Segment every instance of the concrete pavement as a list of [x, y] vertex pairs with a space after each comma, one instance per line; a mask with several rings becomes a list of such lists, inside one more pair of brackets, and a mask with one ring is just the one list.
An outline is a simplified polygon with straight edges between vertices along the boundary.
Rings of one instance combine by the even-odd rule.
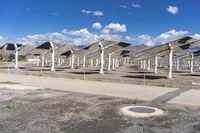
[[30, 85], [34, 86], [47, 88], [57, 90], [59, 90], [77, 92], [85, 93], [89, 94], [102, 95], [118, 97], [125, 98], [135, 99], [136, 98], [140, 100], [157, 101], [162, 101], [162, 98], [166, 99], [163, 101], [170, 103], [183, 104], [185, 105], [200, 106], [200, 90], [193, 90], [179, 91], [179, 88], [172, 88], [162, 87], [148, 86], [129, 84], [116, 83], [104, 82], [92, 81], [73, 79], [58, 78], [50, 77], [33, 76], [29, 75], [8, 74], [4, 73], [0, 73], [0, 82], [5, 81], [11, 81], [20, 83], [26, 85]]

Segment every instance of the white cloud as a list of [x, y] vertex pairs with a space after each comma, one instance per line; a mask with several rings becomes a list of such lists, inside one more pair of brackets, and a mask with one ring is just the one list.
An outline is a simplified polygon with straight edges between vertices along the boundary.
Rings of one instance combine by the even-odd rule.
[[97, 22], [93, 24], [92, 27], [97, 30], [100, 30], [102, 27], [101, 23]]
[[166, 12], [168, 12], [175, 15], [175, 13], [176, 15], [179, 11], [178, 7], [174, 6], [168, 6], [166, 10], [168, 11]]
[[91, 14], [92, 12], [93, 11], [83, 9], [82, 12], [83, 13], [87, 14]]
[[173, 29], [169, 31], [161, 34], [158, 36], [154, 38], [151, 36], [147, 34], [146, 35], [142, 35], [138, 36], [138, 38], [139, 42], [149, 46], [158, 45], [174, 40], [180, 38], [187, 36], [190, 34], [188, 31], [177, 31]]
[[100, 33], [99, 38], [103, 38], [109, 40], [114, 40], [118, 41], [122, 40], [122, 36], [121, 35], [111, 34], [101, 34]]
[[4, 39], [2, 38], [4, 37], [0, 36], [0, 41]]
[[141, 8], [140, 4], [136, 3], [138, 4], [132, 4], [132, 7], [137, 8]]
[[133, 42], [135, 39], [129, 36], [125, 36], [124, 40], [128, 42]]
[[93, 15], [96, 16], [103, 16], [105, 14], [101, 11], [93, 11]]
[[93, 14], [95, 16], [100, 17], [98, 16], [103, 16], [105, 14], [101, 11], [97, 11], [99, 10], [94, 11], [88, 10], [83, 9], [82, 12], [83, 13], [88, 14], [86, 15]]
[[106, 39], [117, 40], [124, 40], [124, 39], [121, 35], [108, 33], [104, 33], [98, 32], [100, 33], [95, 33], [89, 32], [87, 28], [81, 28], [83, 29], [75, 30], [70, 30], [64, 29], [60, 32], [55, 32], [51, 33], [41, 34], [29, 35], [25, 37], [19, 38], [16, 39], [16, 42], [24, 44], [34, 44], [38, 45], [43, 43], [47, 41], [57, 42], [62, 43], [71, 43], [79, 45], [87, 45], [95, 42], [102, 38]]
[[126, 9], [128, 7], [124, 5], [120, 5], [120, 8], [122, 8]]
[[191, 37], [195, 37], [193, 38], [200, 40], [200, 34], [195, 34]]
[[110, 25], [105, 26], [105, 27], [102, 31], [102, 33], [106, 33], [107, 34], [111, 32], [111, 31], [116, 32], [126, 32], [127, 31], [126, 26], [125, 24], [113, 23], [108, 24]]
[[154, 42], [152, 37], [150, 35], [146, 34], [147, 35], [142, 35], [138, 36], [139, 42], [140, 42], [148, 46], [152, 46], [155, 45], [155, 42]]
[[26, 44], [39, 44], [43, 43], [47, 41], [59, 42], [60, 43], [65, 42], [67, 40], [67, 36], [66, 36], [61, 33], [57, 32], [52, 32], [54, 33], [41, 34], [29, 35], [25, 37], [19, 38], [18, 38], [15, 40], [19, 43]]

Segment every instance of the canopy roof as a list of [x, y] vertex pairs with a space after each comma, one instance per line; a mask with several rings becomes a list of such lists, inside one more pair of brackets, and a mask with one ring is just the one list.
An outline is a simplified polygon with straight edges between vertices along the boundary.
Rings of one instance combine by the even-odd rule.
[[[46, 42], [42, 44], [37, 47], [29, 52], [28, 54], [31, 55], [42, 55], [44, 53], [48, 53], [48, 52], [51, 48], [50, 42]], [[58, 43], [53, 42], [54, 47], [57, 48], [63, 45], [64, 44]]]
[[[76, 45], [70, 44], [67, 44], [63, 45], [55, 49], [55, 57], [64, 56], [65, 56], [65, 53], [76, 47]], [[51, 52], [49, 51], [46, 55], [47, 59], [49, 57], [51, 57]]]
[[78, 56], [82, 56], [86, 55], [88, 57], [99, 57], [100, 52], [99, 48], [100, 50], [99, 46], [99, 42], [101, 42], [104, 49], [104, 54], [107, 55], [110, 53], [113, 53], [126, 47], [132, 44], [124, 42], [113, 41], [111, 40], [101, 40], [99, 41], [94, 43], [86, 47], [75, 52], [75, 55]]
[[[15, 51], [15, 47], [13, 43], [7, 43], [3, 45], [0, 47], [0, 49], [5, 50], [11, 51]], [[17, 44], [17, 46], [19, 49], [22, 45], [23, 44]]]
[[195, 46], [199, 45], [199, 40], [197, 40], [191, 37], [183, 37], [185, 38], [181, 38], [170, 42], [168, 42], [164, 44], [149, 48], [146, 49], [138, 52], [131, 57], [134, 59], [140, 60], [149, 58], [157, 55], [160, 56], [164, 56], [168, 55], [169, 45], [170, 43], [173, 48], [173, 52], [176, 53], [183, 51], [187, 49], [189, 49]]

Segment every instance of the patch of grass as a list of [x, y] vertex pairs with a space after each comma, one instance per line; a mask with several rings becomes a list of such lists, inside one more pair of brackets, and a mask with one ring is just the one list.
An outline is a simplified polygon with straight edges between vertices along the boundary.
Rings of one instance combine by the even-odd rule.
[[13, 102], [8, 104], [4, 107], [5, 110], [10, 111], [16, 111], [20, 109], [16, 103]]
[[123, 102], [123, 104], [134, 105], [132, 104], [137, 104], [138, 100], [136, 97], [135, 99], [131, 100], [127, 100]]
[[44, 92], [38, 91], [31, 91], [33, 92], [28, 92], [27, 95], [35, 95], [43, 93]]
[[0, 82], [0, 84], [18, 84], [20, 83], [8, 81], [2, 81], [4, 82]]
[[8, 88], [4, 87], [2, 88], [0, 88], [0, 90], [10, 90]]

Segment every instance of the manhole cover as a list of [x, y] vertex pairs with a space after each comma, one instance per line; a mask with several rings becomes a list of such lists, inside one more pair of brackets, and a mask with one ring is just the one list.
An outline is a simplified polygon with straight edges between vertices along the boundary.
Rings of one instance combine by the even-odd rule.
[[136, 108], [131, 108], [128, 110], [133, 112], [140, 113], [151, 113], [155, 112], [155, 109], [148, 108], [144, 107], [146, 108], [142, 107], [134, 107]]
[[157, 108], [145, 106], [125, 106], [127, 107], [123, 107], [120, 111], [125, 115], [138, 118], [140, 117], [142, 118], [146, 117], [159, 116], [164, 114], [164, 111]]

